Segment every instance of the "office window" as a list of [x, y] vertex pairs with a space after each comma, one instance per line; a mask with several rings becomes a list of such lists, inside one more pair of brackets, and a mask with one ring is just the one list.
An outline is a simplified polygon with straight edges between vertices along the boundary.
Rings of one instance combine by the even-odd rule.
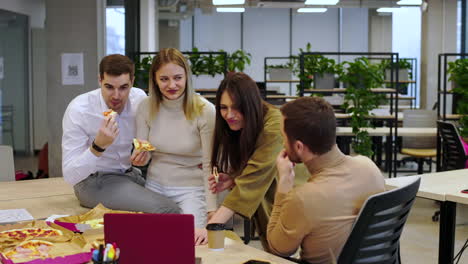
[[121, 54], [125, 54], [125, 10], [124, 6], [123, 1], [113, 1], [109, 0], [107, 4], [106, 13], [106, 42], [107, 54], [114, 54], [116, 53]]

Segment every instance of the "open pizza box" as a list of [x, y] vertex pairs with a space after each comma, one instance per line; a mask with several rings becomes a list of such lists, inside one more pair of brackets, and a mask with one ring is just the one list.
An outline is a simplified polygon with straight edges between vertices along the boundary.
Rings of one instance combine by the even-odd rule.
[[[0, 232], [9, 231], [13, 234], [16, 230], [15, 239], [8, 235], [0, 236], [0, 263], [5, 264], [45, 264], [64, 263], [71, 264], [88, 262], [91, 258], [91, 247], [86, 242], [83, 236], [74, 233], [68, 230], [64, 231], [58, 231], [50, 227], [43, 221], [33, 221], [0, 226]], [[37, 233], [48, 232], [52, 232], [53, 235], [46, 237], [33, 237], [25, 236], [17, 237], [18, 233], [24, 234], [26, 232], [33, 232]], [[30, 257], [30, 254], [37, 255], [34, 257]]]
[[76, 232], [82, 233], [86, 231], [93, 233], [92, 229], [93, 230], [101, 230], [97, 232], [103, 233], [104, 222], [103, 220], [104, 214], [109, 213], [131, 213], [133, 212], [124, 211], [112, 210], [105, 207], [101, 204], [99, 204], [89, 211], [83, 214], [79, 215], [63, 217], [55, 219], [53, 222], [48, 222], [51, 227], [56, 228], [63, 231], [64, 229], [69, 230]]

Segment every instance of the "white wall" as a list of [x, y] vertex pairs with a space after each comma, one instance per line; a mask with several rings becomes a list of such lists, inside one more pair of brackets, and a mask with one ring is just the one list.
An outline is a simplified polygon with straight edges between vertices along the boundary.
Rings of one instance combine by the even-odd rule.
[[[422, 13], [421, 71], [421, 107], [430, 110], [437, 100], [438, 62], [438, 54], [443, 53], [449, 53], [456, 52], [457, 34], [457, 28], [456, 24], [457, 20], [457, 0], [431, 0], [429, 4], [427, 11]], [[450, 110], [452, 104], [449, 102]], [[451, 95], [447, 97], [450, 99]]]
[[156, 16], [158, 11], [157, 4], [156, 0], [141, 0], [140, 5], [140, 47], [141, 51], [147, 51], [151, 52], [153, 51], [157, 51], [158, 45], [156, 41], [158, 34], [158, 20]]
[[2, 9], [27, 15], [30, 17], [30, 24], [32, 28], [44, 28], [45, 22], [45, 0], [0, 0], [0, 9]]
[[296, 56], [299, 52], [299, 48], [305, 49], [307, 43], [311, 42], [312, 51], [331, 52], [337, 52], [339, 48], [339, 8], [330, 8], [324, 13], [293, 13], [292, 28], [292, 53]]
[[369, 10], [369, 52], [392, 52], [392, 38], [394, 43], [396, 43], [392, 37], [396, 34], [392, 34], [393, 31], [392, 26], [392, 13], [385, 15], [377, 13], [375, 10]]
[[273, 8], [269, 9], [254, 8], [252, 9], [247, 9], [244, 15], [244, 50], [252, 54], [252, 65], [244, 71], [255, 80], [260, 81], [264, 81], [264, 57], [278, 57], [289, 56], [290, 42], [289, 33], [290, 26], [289, 9], [278, 9]]
[[393, 12], [393, 30], [392, 34], [393, 46], [393, 52], [398, 52], [400, 58], [417, 58], [417, 76], [413, 76], [417, 82], [416, 91], [417, 97], [416, 106], [419, 106], [420, 100], [420, 83], [419, 78], [420, 74], [421, 50], [421, 12], [419, 7], [406, 7], [401, 9], [396, 12]]
[[[69, 0], [47, 0], [47, 23], [46, 27], [47, 43], [47, 99], [49, 158], [49, 168], [51, 177], [58, 177], [62, 176], [61, 167], [61, 158], [62, 121], [64, 112], [70, 101], [78, 95], [98, 88], [98, 82], [97, 78], [98, 72], [98, 27], [105, 27], [102, 25], [98, 24], [97, 14], [98, 12], [95, 0], [83, 0], [79, 1]], [[84, 85], [62, 85], [61, 80], [61, 53], [84, 53]]]

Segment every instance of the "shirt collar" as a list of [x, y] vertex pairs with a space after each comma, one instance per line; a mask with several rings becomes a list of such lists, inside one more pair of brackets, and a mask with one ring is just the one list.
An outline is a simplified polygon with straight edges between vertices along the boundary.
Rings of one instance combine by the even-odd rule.
[[320, 171], [325, 168], [333, 167], [341, 163], [346, 156], [339, 149], [336, 144], [332, 147], [332, 149], [326, 153], [304, 162], [308, 170], [312, 176]]

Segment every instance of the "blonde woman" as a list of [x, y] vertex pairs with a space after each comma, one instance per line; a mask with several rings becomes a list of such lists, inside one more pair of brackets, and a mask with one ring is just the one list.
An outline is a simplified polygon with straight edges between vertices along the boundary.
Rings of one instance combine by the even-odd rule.
[[146, 165], [151, 158], [146, 181], [146, 187], [151, 190], [164, 195], [176, 202], [184, 214], [193, 214], [195, 218], [195, 242], [200, 243], [206, 237], [198, 235], [206, 224], [207, 212], [207, 202], [209, 208], [216, 207], [216, 196], [208, 191], [208, 178], [211, 172], [209, 168], [215, 119], [215, 106], [194, 92], [191, 77], [191, 70], [187, 61], [181, 52], [173, 48], [161, 49], [153, 60], [149, 75], [150, 96], [141, 102], [138, 109], [136, 121], [137, 138], [148, 141], [157, 149], [150, 153], [146, 152], [134, 153], [132, 159], [133, 164], [139, 166]]

